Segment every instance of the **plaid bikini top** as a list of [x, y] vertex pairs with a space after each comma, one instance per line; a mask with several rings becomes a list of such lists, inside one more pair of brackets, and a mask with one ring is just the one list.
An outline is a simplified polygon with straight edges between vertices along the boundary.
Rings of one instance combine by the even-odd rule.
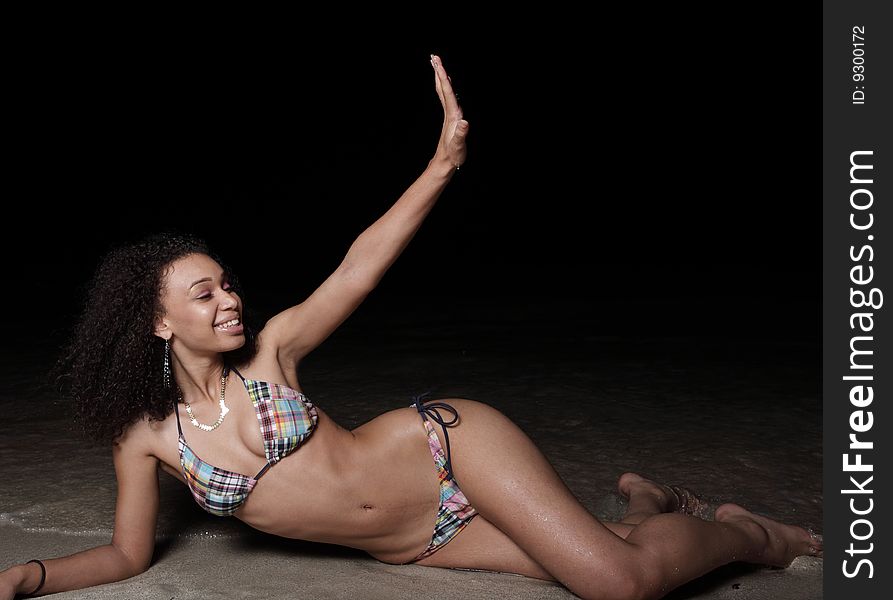
[[282, 384], [246, 379], [233, 367], [245, 386], [254, 406], [260, 426], [267, 464], [253, 477], [216, 467], [204, 461], [193, 452], [186, 442], [180, 422], [178, 409], [175, 407], [179, 437], [178, 445], [181, 465], [188, 486], [197, 503], [206, 511], [217, 516], [230, 516], [245, 502], [259, 479], [270, 467], [295, 450], [311, 435], [317, 424], [317, 410], [304, 394]]

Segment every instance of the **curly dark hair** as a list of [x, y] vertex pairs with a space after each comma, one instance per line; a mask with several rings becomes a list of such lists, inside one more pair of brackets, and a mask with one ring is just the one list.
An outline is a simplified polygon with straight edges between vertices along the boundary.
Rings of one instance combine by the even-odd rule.
[[[162, 280], [171, 264], [182, 257], [199, 253], [209, 255], [223, 267], [233, 288], [242, 295], [238, 280], [201, 238], [178, 232], [162, 232], [111, 250], [101, 261], [88, 287], [84, 309], [74, 327], [72, 336], [53, 369], [53, 378], [63, 394], [74, 401], [76, 419], [87, 438], [99, 445], [114, 444], [130, 424], [146, 416], [151, 420], [162, 420], [174, 410], [176, 387], [165, 388], [163, 384], [163, 363], [164, 341], [153, 333], [156, 317], [164, 314], [161, 299]], [[250, 323], [244, 322], [246, 342], [240, 349], [225, 353], [224, 359], [228, 364], [243, 365], [256, 354], [256, 336]], [[243, 307], [243, 321], [251, 317]]]

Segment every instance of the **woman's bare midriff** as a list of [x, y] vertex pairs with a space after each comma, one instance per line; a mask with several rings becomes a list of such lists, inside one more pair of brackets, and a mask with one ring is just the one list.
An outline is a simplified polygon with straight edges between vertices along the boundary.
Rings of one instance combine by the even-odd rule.
[[[401, 408], [386, 413], [351, 431], [342, 428], [317, 407], [319, 417], [316, 429], [301, 447], [275, 464], [261, 477], [245, 504], [233, 515], [256, 529], [284, 537], [342, 545], [360, 549], [383, 561], [397, 563], [411, 560], [426, 548], [431, 538], [439, 502], [439, 485], [421, 417], [414, 408]], [[241, 464], [259, 466], [254, 470], [233, 468], [238, 462], [217, 461], [210, 446], [203, 454], [191, 440], [203, 432], [193, 433], [187, 420], [183, 422], [185, 439], [202, 459], [221, 467], [252, 475], [265, 463], [255, 416], [243, 410], [241, 418], [252, 417], [257, 444], [252, 444], [250, 429], [234, 428], [228, 441], [234, 438], [242, 443], [226, 445], [228, 454], [242, 456]], [[180, 467], [176, 441], [177, 432], [173, 414], [155, 429], [162, 448], [157, 448], [162, 469], [185, 484]]]

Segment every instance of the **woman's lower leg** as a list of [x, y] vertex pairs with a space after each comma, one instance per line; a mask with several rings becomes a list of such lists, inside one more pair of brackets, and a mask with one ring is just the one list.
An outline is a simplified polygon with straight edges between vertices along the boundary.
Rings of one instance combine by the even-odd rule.
[[647, 597], [660, 597], [679, 586], [716, 568], [734, 561], [741, 561], [776, 566], [787, 566], [797, 555], [819, 555], [820, 543], [802, 528], [783, 524], [754, 514], [736, 505], [728, 504], [717, 508], [717, 521], [706, 521], [693, 516], [673, 513], [657, 514], [645, 519], [628, 533], [626, 541], [634, 547], [642, 569], [641, 575]]

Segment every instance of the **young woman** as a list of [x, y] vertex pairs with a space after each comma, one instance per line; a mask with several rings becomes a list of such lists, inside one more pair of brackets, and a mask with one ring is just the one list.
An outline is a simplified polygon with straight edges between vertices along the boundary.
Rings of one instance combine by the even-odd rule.
[[200, 506], [214, 515], [234, 516], [255, 528], [281, 536], [355, 547], [386, 563], [493, 570], [558, 581], [583, 598], [657, 598], [688, 581], [734, 559], [786, 567], [796, 556], [820, 554], [821, 544], [802, 528], [779, 523], [732, 504], [720, 505], [711, 521], [696, 517], [697, 498], [682, 488], [665, 486], [628, 472], [620, 477], [617, 489], [629, 500], [627, 515], [618, 523], [601, 523], [576, 500], [531, 439], [499, 411], [471, 399], [415, 399], [413, 406], [390, 411], [349, 432], [337, 424], [302, 393], [296, 366], [358, 307], [410, 241], [465, 157], [468, 127], [439, 57], [432, 56], [436, 90], [443, 105], [444, 121], [438, 146], [426, 169], [389, 210], [355, 240], [339, 267], [303, 302], [271, 318], [256, 335], [244, 321], [245, 311], [234, 276], [201, 241], [184, 235], [156, 235], [112, 251], [97, 270], [85, 310], [62, 362], [65, 389], [77, 403], [80, 419], [96, 439], [112, 443], [118, 490], [114, 534], [110, 544], [61, 558], [31, 560], [0, 572], [0, 600], [14, 595], [71, 590], [132, 577], [148, 569], [153, 553], [159, 501], [158, 467], [184, 483]]

